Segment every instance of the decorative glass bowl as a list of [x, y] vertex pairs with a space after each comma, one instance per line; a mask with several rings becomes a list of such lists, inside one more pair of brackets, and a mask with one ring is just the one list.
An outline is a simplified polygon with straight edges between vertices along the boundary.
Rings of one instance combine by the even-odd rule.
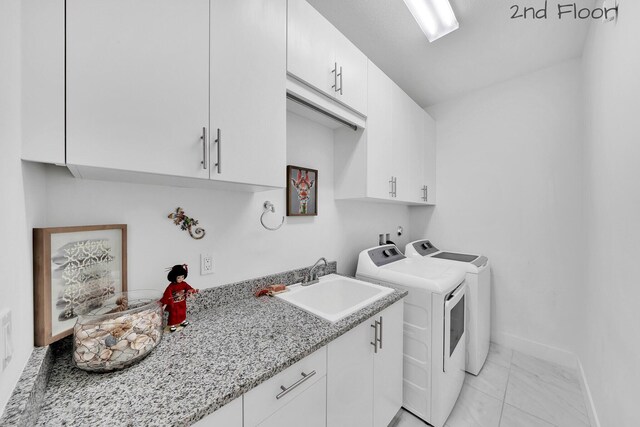
[[73, 364], [84, 371], [105, 372], [124, 368], [140, 360], [150, 353], [161, 340], [163, 331], [163, 307], [159, 300], [162, 296], [161, 292], [150, 290], [120, 292], [106, 297], [96, 298], [83, 303], [74, 310], [79, 316], [74, 328]]

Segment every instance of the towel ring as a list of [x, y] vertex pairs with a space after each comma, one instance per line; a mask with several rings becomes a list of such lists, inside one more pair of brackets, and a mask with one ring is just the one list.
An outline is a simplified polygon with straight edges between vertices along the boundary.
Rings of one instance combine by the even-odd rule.
[[275, 212], [275, 209], [273, 203], [269, 201], [265, 201], [263, 205], [264, 209], [264, 210], [260, 218], [261, 223], [264, 228], [271, 231], [275, 231], [281, 228], [284, 223], [285, 219], [283, 215], [281, 223], [276, 227], [271, 227], [267, 226], [264, 222], [264, 217], [267, 212]]

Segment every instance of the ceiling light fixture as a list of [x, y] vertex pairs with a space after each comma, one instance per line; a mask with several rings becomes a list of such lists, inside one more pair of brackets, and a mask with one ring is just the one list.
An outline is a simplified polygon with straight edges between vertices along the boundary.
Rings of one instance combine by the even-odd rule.
[[403, 0], [429, 41], [432, 42], [449, 33], [459, 28], [458, 22], [448, 0]]

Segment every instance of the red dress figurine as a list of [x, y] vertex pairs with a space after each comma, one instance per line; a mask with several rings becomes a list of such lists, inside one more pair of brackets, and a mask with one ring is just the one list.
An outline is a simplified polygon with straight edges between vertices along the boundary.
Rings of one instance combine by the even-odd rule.
[[164, 293], [160, 303], [165, 304], [165, 310], [169, 313], [168, 322], [171, 332], [175, 332], [178, 325], [186, 326], [190, 323], [186, 319], [186, 299], [189, 295], [200, 292], [192, 287], [184, 281], [188, 274], [188, 268], [185, 263], [184, 265], [176, 265], [172, 267], [167, 277], [170, 282]]

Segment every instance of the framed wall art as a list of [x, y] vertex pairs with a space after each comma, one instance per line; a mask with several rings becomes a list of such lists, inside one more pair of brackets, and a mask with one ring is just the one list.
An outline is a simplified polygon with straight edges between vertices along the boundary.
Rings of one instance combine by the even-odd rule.
[[77, 316], [73, 309], [90, 299], [109, 296], [115, 293], [127, 290], [127, 226], [123, 224], [110, 225], [82, 226], [49, 228], [34, 228], [33, 237], [34, 263], [34, 296], [35, 346], [45, 346], [66, 336], [72, 334]]
[[318, 171], [313, 169], [289, 165], [287, 168], [287, 216], [316, 216], [318, 213]]

